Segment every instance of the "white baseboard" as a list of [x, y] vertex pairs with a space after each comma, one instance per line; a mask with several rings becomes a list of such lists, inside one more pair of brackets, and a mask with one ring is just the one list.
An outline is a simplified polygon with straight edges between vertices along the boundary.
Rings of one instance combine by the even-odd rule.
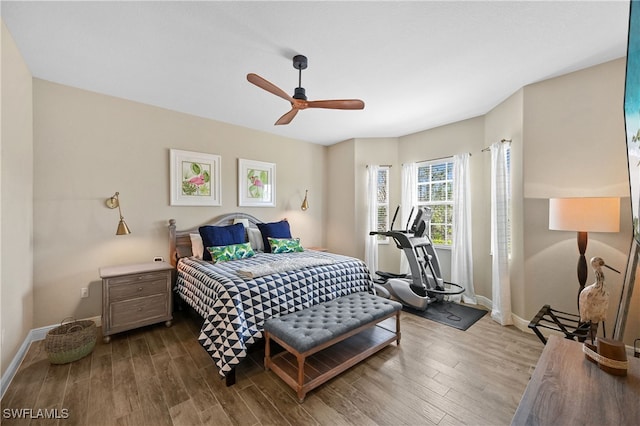
[[512, 317], [514, 324], [514, 326], [520, 330], [520, 331], [531, 334], [534, 334], [532, 330], [528, 327], [530, 320], [527, 320], [519, 317], [513, 314], [512, 313]]
[[490, 311], [491, 311], [492, 307], [492, 301], [484, 296], [476, 295], [476, 297], [478, 304], [485, 307]]
[[4, 395], [24, 358], [32, 342], [35, 341], [34, 336], [34, 330], [30, 330], [5, 372], [2, 376], [0, 380], [0, 399], [4, 397]]
[[[512, 319], [514, 324], [513, 325], [521, 331], [526, 333], [533, 334], [532, 330], [527, 327], [530, 321], [521, 318], [517, 316], [512, 313]], [[487, 298], [483, 296], [476, 296], [479, 305], [486, 307], [490, 312], [492, 309], [492, 300]]]
[[[5, 372], [0, 379], [0, 399], [3, 399], [5, 393], [18, 370], [28, 351], [32, 343], [37, 341], [44, 340], [48, 331], [60, 325], [61, 324], [55, 324], [30, 330], [24, 340]], [[91, 317], [85, 319], [95, 321], [97, 327], [101, 326], [101, 316]]]

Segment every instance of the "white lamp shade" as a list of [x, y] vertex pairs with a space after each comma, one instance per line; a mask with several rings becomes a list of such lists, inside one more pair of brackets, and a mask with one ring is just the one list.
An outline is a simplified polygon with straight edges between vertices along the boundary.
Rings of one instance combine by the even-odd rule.
[[585, 198], [553, 198], [549, 200], [549, 229], [552, 230], [585, 232], [619, 232], [620, 216], [620, 199], [609, 197], [589, 197]]

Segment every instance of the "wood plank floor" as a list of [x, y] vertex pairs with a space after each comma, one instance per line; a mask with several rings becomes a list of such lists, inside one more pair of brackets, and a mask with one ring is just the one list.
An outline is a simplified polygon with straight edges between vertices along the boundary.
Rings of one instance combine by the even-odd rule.
[[[402, 337], [400, 347], [393, 344], [308, 394], [304, 404], [298, 404], [295, 393], [276, 376], [262, 368], [263, 351], [257, 348], [237, 370], [237, 384], [228, 388], [220, 378], [211, 359], [197, 341], [199, 326], [194, 318], [177, 312], [172, 328], [157, 325], [114, 336], [110, 344], [103, 344], [100, 338], [91, 355], [68, 365], [49, 365], [42, 341], [32, 344], [25, 359], [1, 402], [3, 425], [262, 425], [464, 425], [508, 425], [544, 346], [535, 336], [523, 333], [513, 327], [502, 327], [486, 316], [464, 332], [403, 312], [401, 317]], [[68, 412], [68, 419], [9, 418], [7, 409], [32, 409], [30, 417], [37, 417], [39, 409], [56, 409], [60, 417]]]

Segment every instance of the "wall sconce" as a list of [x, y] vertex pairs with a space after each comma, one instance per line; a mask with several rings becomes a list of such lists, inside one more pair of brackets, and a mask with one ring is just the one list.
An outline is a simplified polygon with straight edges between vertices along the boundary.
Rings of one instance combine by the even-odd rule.
[[301, 210], [305, 211], [308, 210], [309, 207], [307, 195], [308, 195], [308, 190], [305, 190], [305, 196], [301, 206]]
[[124, 218], [122, 215], [119, 200], [119, 192], [116, 192], [113, 196], [107, 199], [105, 203], [108, 208], [113, 209], [118, 208], [120, 217], [120, 220], [117, 228], [116, 235], [126, 235], [131, 233], [131, 232], [124, 220]]

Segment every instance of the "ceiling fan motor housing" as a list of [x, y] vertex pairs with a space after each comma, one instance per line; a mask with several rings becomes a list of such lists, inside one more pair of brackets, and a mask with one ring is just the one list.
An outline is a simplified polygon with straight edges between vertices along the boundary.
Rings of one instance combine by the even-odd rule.
[[295, 90], [293, 97], [295, 99], [307, 100], [305, 89], [302, 87], [296, 87]]

